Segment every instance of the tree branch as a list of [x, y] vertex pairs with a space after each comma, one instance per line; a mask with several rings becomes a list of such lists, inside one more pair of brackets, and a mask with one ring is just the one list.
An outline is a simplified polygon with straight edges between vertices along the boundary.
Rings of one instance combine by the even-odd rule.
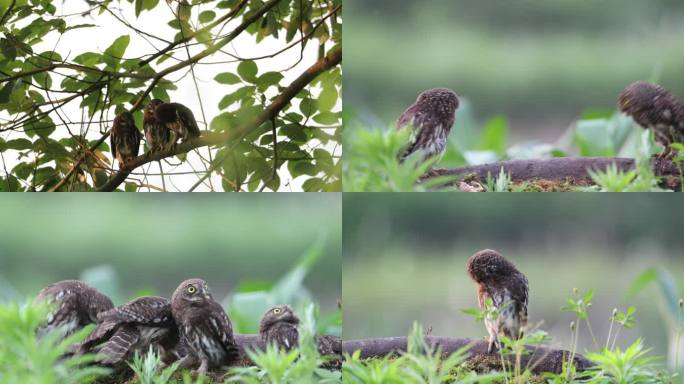
[[252, 121], [232, 129], [228, 132], [208, 132], [201, 136], [179, 144], [175, 147], [153, 152], [148, 152], [130, 161], [108, 180], [98, 191], [113, 191], [123, 182], [133, 169], [149, 162], [184, 153], [196, 148], [213, 145], [224, 145], [229, 141], [242, 138], [252, 130], [274, 117], [307, 85], [322, 73], [341, 63], [342, 57], [342, 51], [339, 47], [310, 67], [296, 79], [278, 96], [267, 106], [263, 112]]
[[[429, 178], [440, 176], [456, 176], [460, 178], [475, 177], [481, 180], [486, 180], [488, 176], [497, 177], [503, 167], [504, 172], [510, 175], [512, 181], [529, 181], [538, 179], [560, 181], [569, 181], [579, 185], [593, 184], [588, 171], [603, 171], [612, 164], [616, 165], [617, 169], [625, 172], [635, 169], [635, 160], [630, 158], [577, 157], [522, 160], [511, 160], [459, 168], [436, 170], [435, 175], [430, 175]], [[651, 163], [652, 169], [656, 175], [665, 178], [664, 186], [673, 189], [680, 188], [680, 171], [676, 164], [672, 161], [656, 158], [652, 158]]]
[[[344, 354], [351, 354], [360, 350], [360, 357], [366, 359], [391, 355], [406, 351], [407, 337], [389, 337], [385, 338], [342, 341], [342, 350]], [[528, 367], [534, 373], [550, 372], [561, 373], [564, 360], [568, 362], [569, 351], [559, 350], [541, 347], [527, 346], [529, 353], [521, 358], [521, 366]], [[435, 347], [440, 347], [443, 354], [450, 354], [464, 347], [471, 346], [468, 352], [470, 359], [479, 357], [494, 356], [498, 361], [499, 353], [487, 354], [488, 345], [486, 341], [435, 336], [426, 336], [425, 339], [428, 344]], [[583, 356], [575, 354], [574, 362], [577, 371], [583, 371], [594, 365]]]

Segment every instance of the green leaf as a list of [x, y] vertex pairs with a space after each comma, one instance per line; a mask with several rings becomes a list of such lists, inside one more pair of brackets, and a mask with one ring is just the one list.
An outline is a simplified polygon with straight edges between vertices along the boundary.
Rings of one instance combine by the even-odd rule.
[[210, 124], [210, 129], [214, 131], [223, 131], [229, 129], [234, 126], [233, 122], [235, 121], [233, 114], [228, 112], [224, 112], [213, 118]]
[[325, 187], [325, 183], [322, 179], [318, 178], [312, 178], [305, 181], [302, 186], [304, 191], [307, 192], [317, 192], [322, 191]]
[[282, 73], [270, 71], [272, 72], [267, 72], [263, 74], [257, 79], [256, 83], [262, 91], [271, 86], [277, 85], [283, 78]]
[[337, 90], [333, 87], [328, 87], [323, 89], [319, 96], [317, 103], [319, 111], [329, 111], [335, 106], [337, 102], [338, 96]]
[[242, 79], [251, 83], [256, 83], [256, 76], [258, 72], [258, 68], [255, 62], [251, 60], [246, 60], [241, 62], [238, 66], [238, 73]]
[[504, 156], [506, 152], [507, 136], [508, 130], [506, 118], [499, 116], [491, 118], [485, 125], [480, 141], [479, 149], [486, 150], [491, 150], [495, 152], [500, 156]]
[[215, 76], [214, 80], [222, 84], [236, 84], [240, 82], [240, 77], [232, 73], [226, 72], [225, 73], [221, 73]]
[[11, 140], [5, 143], [5, 147], [8, 149], [19, 150], [27, 150], [32, 148], [33, 144], [30, 140], [23, 138], [19, 138], [17, 139]]
[[107, 66], [115, 69], [118, 68], [118, 65], [123, 57], [128, 45], [130, 41], [130, 35], [123, 35], [118, 38], [107, 48], [103, 54], [103, 60], [107, 65]]
[[136, 192], [137, 188], [137, 184], [133, 182], [127, 182], [125, 185], [125, 191], [128, 192]]
[[215, 18], [216, 14], [214, 11], [208, 10], [204, 11], [199, 14], [199, 19], [200, 23], [207, 23], [211, 21]]
[[98, 63], [99, 63], [102, 58], [102, 55], [92, 52], [87, 52], [74, 57], [74, 61], [82, 65], [91, 67]]

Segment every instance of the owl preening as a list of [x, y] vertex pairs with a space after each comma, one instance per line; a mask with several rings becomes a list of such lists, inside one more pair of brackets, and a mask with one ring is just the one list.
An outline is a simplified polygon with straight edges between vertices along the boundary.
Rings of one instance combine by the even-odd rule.
[[511, 339], [516, 340], [522, 337], [527, 321], [528, 291], [528, 281], [525, 275], [518, 270], [513, 264], [496, 251], [485, 249], [474, 254], [468, 260], [466, 270], [477, 285], [478, 304], [481, 310], [485, 310], [489, 299], [498, 314], [494, 316], [487, 315], [484, 320], [489, 336], [488, 352], [491, 353], [496, 348], [500, 348], [498, 337], [502, 334]]
[[198, 373], [205, 374], [210, 368], [219, 368], [235, 362], [240, 358], [240, 352], [234, 338], [231, 322], [221, 305], [213, 299], [207, 283], [201, 279], [188, 279], [180, 284], [173, 294], [171, 302], [172, 313], [180, 332], [183, 341], [187, 348], [187, 355], [181, 358], [180, 367], [190, 367], [199, 364]]
[[684, 143], [684, 105], [669, 91], [659, 85], [638, 81], [624, 88], [618, 96], [618, 107], [620, 111], [631, 117], [644, 129], [650, 129], [654, 132], [656, 141], [665, 148], [658, 157], [665, 159], [672, 160], [678, 152], [669, 145], [673, 143]]
[[150, 296], [139, 298], [99, 314], [97, 327], [78, 348], [79, 353], [96, 353], [99, 362], [105, 365], [115, 365], [131, 359], [136, 352], [143, 354], [151, 347], [155, 348], [164, 362], [170, 362], [178, 358], [179, 333], [171, 312], [171, 305], [169, 300], [161, 297]]
[[449, 133], [455, 121], [455, 113], [459, 106], [459, 98], [452, 90], [444, 88], [436, 88], [427, 90], [419, 94], [414, 104], [408, 107], [399, 118], [396, 123], [396, 128], [400, 129], [407, 126], [411, 126], [411, 132], [409, 142], [406, 148], [398, 157], [401, 162], [413, 154], [418, 154], [422, 162], [436, 156], [440, 156], [444, 154]]
[[282, 349], [289, 350], [298, 345], [298, 341], [299, 335], [298, 331], [299, 319], [295, 314], [292, 308], [288, 305], [278, 305], [268, 310], [264, 315], [260, 323], [259, 333], [262, 339], [266, 343], [273, 343]]
[[66, 280], [49, 285], [40, 291], [34, 301], [47, 303], [50, 307], [45, 324], [38, 329], [38, 336], [40, 337], [49, 332], [57, 330], [65, 337], [81, 329], [89, 324], [94, 324], [98, 322], [98, 315], [109, 310], [114, 307], [112, 301], [106, 296], [95, 289], [82, 282], [74, 280]]

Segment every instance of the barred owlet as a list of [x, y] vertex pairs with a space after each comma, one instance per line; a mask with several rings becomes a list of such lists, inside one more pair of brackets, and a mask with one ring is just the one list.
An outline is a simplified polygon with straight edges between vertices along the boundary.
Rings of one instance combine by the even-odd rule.
[[264, 315], [260, 323], [260, 327], [259, 332], [262, 339], [265, 343], [274, 343], [284, 350], [289, 350], [298, 344], [298, 328], [299, 320], [289, 305], [278, 305], [268, 310]]
[[671, 160], [678, 152], [670, 147], [670, 143], [684, 143], [684, 105], [671, 93], [659, 85], [642, 82], [635, 82], [627, 87], [619, 94], [618, 101], [619, 110], [633, 118], [639, 125], [646, 129], [652, 129], [655, 134], [656, 141], [665, 148], [658, 157]]
[[185, 106], [179, 103], [162, 103], [156, 106], [154, 114], [157, 121], [164, 125], [166, 128], [175, 133], [174, 143], [179, 139], [185, 141], [189, 139], [200, 135], [200, 131], [195, 118], [191, 110]]
[[455, 121], [455, 113], [459, 105], [459, 100], [457, 95], [449, 89], [444, 88], [428, 89], [420, 94], [415, 102], [405, 110], [396, 123], [396, 128], [399, 129], [408, 125], [413, 126], [408, 146], [400, 156], [400, 161], [415, 153], [419, 153], [423, 162], [434, 156], [440, 156], [445, 152], [448, 135]]
[[59, 329], [63, 335], [67, 336], [89, 324], [98, 322], [98, 314], [113, 308], [113, 303], [109, 298], [95, 289], [80, 281], [72, 280], [65, 280], [47, 286], [39, 292], [34, 302], [45, 302], [52, 307], [48, 315], [46, 324], [38, 329], [38, 338], [51, 331]]
[[494, 250], [486, 249], [476, 253], [470, 257], [467, 263], [467, 271], [470, 276], [478, 285], [478, 301], [480, 309], [484, 310], [486, 300], [490, 299], [498, 312], [498, 316], [487, 316], [484, 321], [489, 335], [489, 343], [488, 352], [492, 352], [495, 347], [500, 347], [498, 337], [501, 333], [511, 339], [519, 339], [522, 335], [523, 329], [527, 323], [528, 281], [524, 274], [517, 270], [515, 266]]
[[209, 369], [231, 364], [239, 358], [239, 350], [235, 341], [230, 320], [220, 304], [214, 300], [205, 281], [200, 279], [190, 279], [181, 283], [175, 291], [173, 295], [171, 304], [173, 316], [179, 329], [181, 337], [187, 348], [187, 354], [180, 362], [181, 367], [195, 366], [199, 363], [198, 373], [205, 374]]
[[136, 126], [132, 115], [129, 111], [125, 111], [118, 114], [115, 118], [111, 129], [110, 138], [111, 150], [114, 157], [118, 160], [120, 167], [124, 165], [138, 155], [141, 135]]
[[171, 138], [169, 129], [168, 129], [156, 119], [155, 114], [156, 107], [164, 103], [158, 99], [153, 99], [147, 106], [144, 113], [143, 122], [143, 126], [145, 134], [145, 138], [151, 151], [156, 151], [165, 147], [169, 142]]
[[80, 346], [79, 353], [97, 353], [98, 359], [104, 365], [115, 365], [130, 359], [136, 351], [144, 354], [150, 346], [156, 347], [164, 362], [175, 360], [175, 354], [179, 339], [179, 333], [171, 313], [171, 305], [169, 299], [151, 296], [139, 298], [100, 314], [99, 318], [100, 322], [96, 328]]

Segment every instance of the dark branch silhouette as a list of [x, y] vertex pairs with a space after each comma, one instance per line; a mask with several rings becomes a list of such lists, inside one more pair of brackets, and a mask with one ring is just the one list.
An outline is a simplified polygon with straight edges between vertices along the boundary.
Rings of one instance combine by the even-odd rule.
[[[365, 359], [382, 357], [406, 351], [407, 345], [407, 337], [389, 337], [385, 338], [343, 341], [342, 346], [343, 353], [350, 355], [356, 351], [360, 351], [360, 358]], [[529, 354], [522, 356], [521, 362], [522, 367], [528, 367], [534, 373], [551, 372], [560, 373], [563, 367], [563, 363], [568, 361], [571, 353], [567, 351], [541, 347], [527, 346]], [[428, 345], [441, 348], [441, 352], [448, 355], [462, 348], [469, 346], [469, 358], [492, 356], [499, 360], [499, 355], [496, 351], [491, 354], [487, 353], [488, 345], [486, 341], [435, 336], [426, 336], [425, 339]], [[573, 363], [578, 371], [583, 371], [592, 366], [591, 362], [582, 356], [575, 354]]]

